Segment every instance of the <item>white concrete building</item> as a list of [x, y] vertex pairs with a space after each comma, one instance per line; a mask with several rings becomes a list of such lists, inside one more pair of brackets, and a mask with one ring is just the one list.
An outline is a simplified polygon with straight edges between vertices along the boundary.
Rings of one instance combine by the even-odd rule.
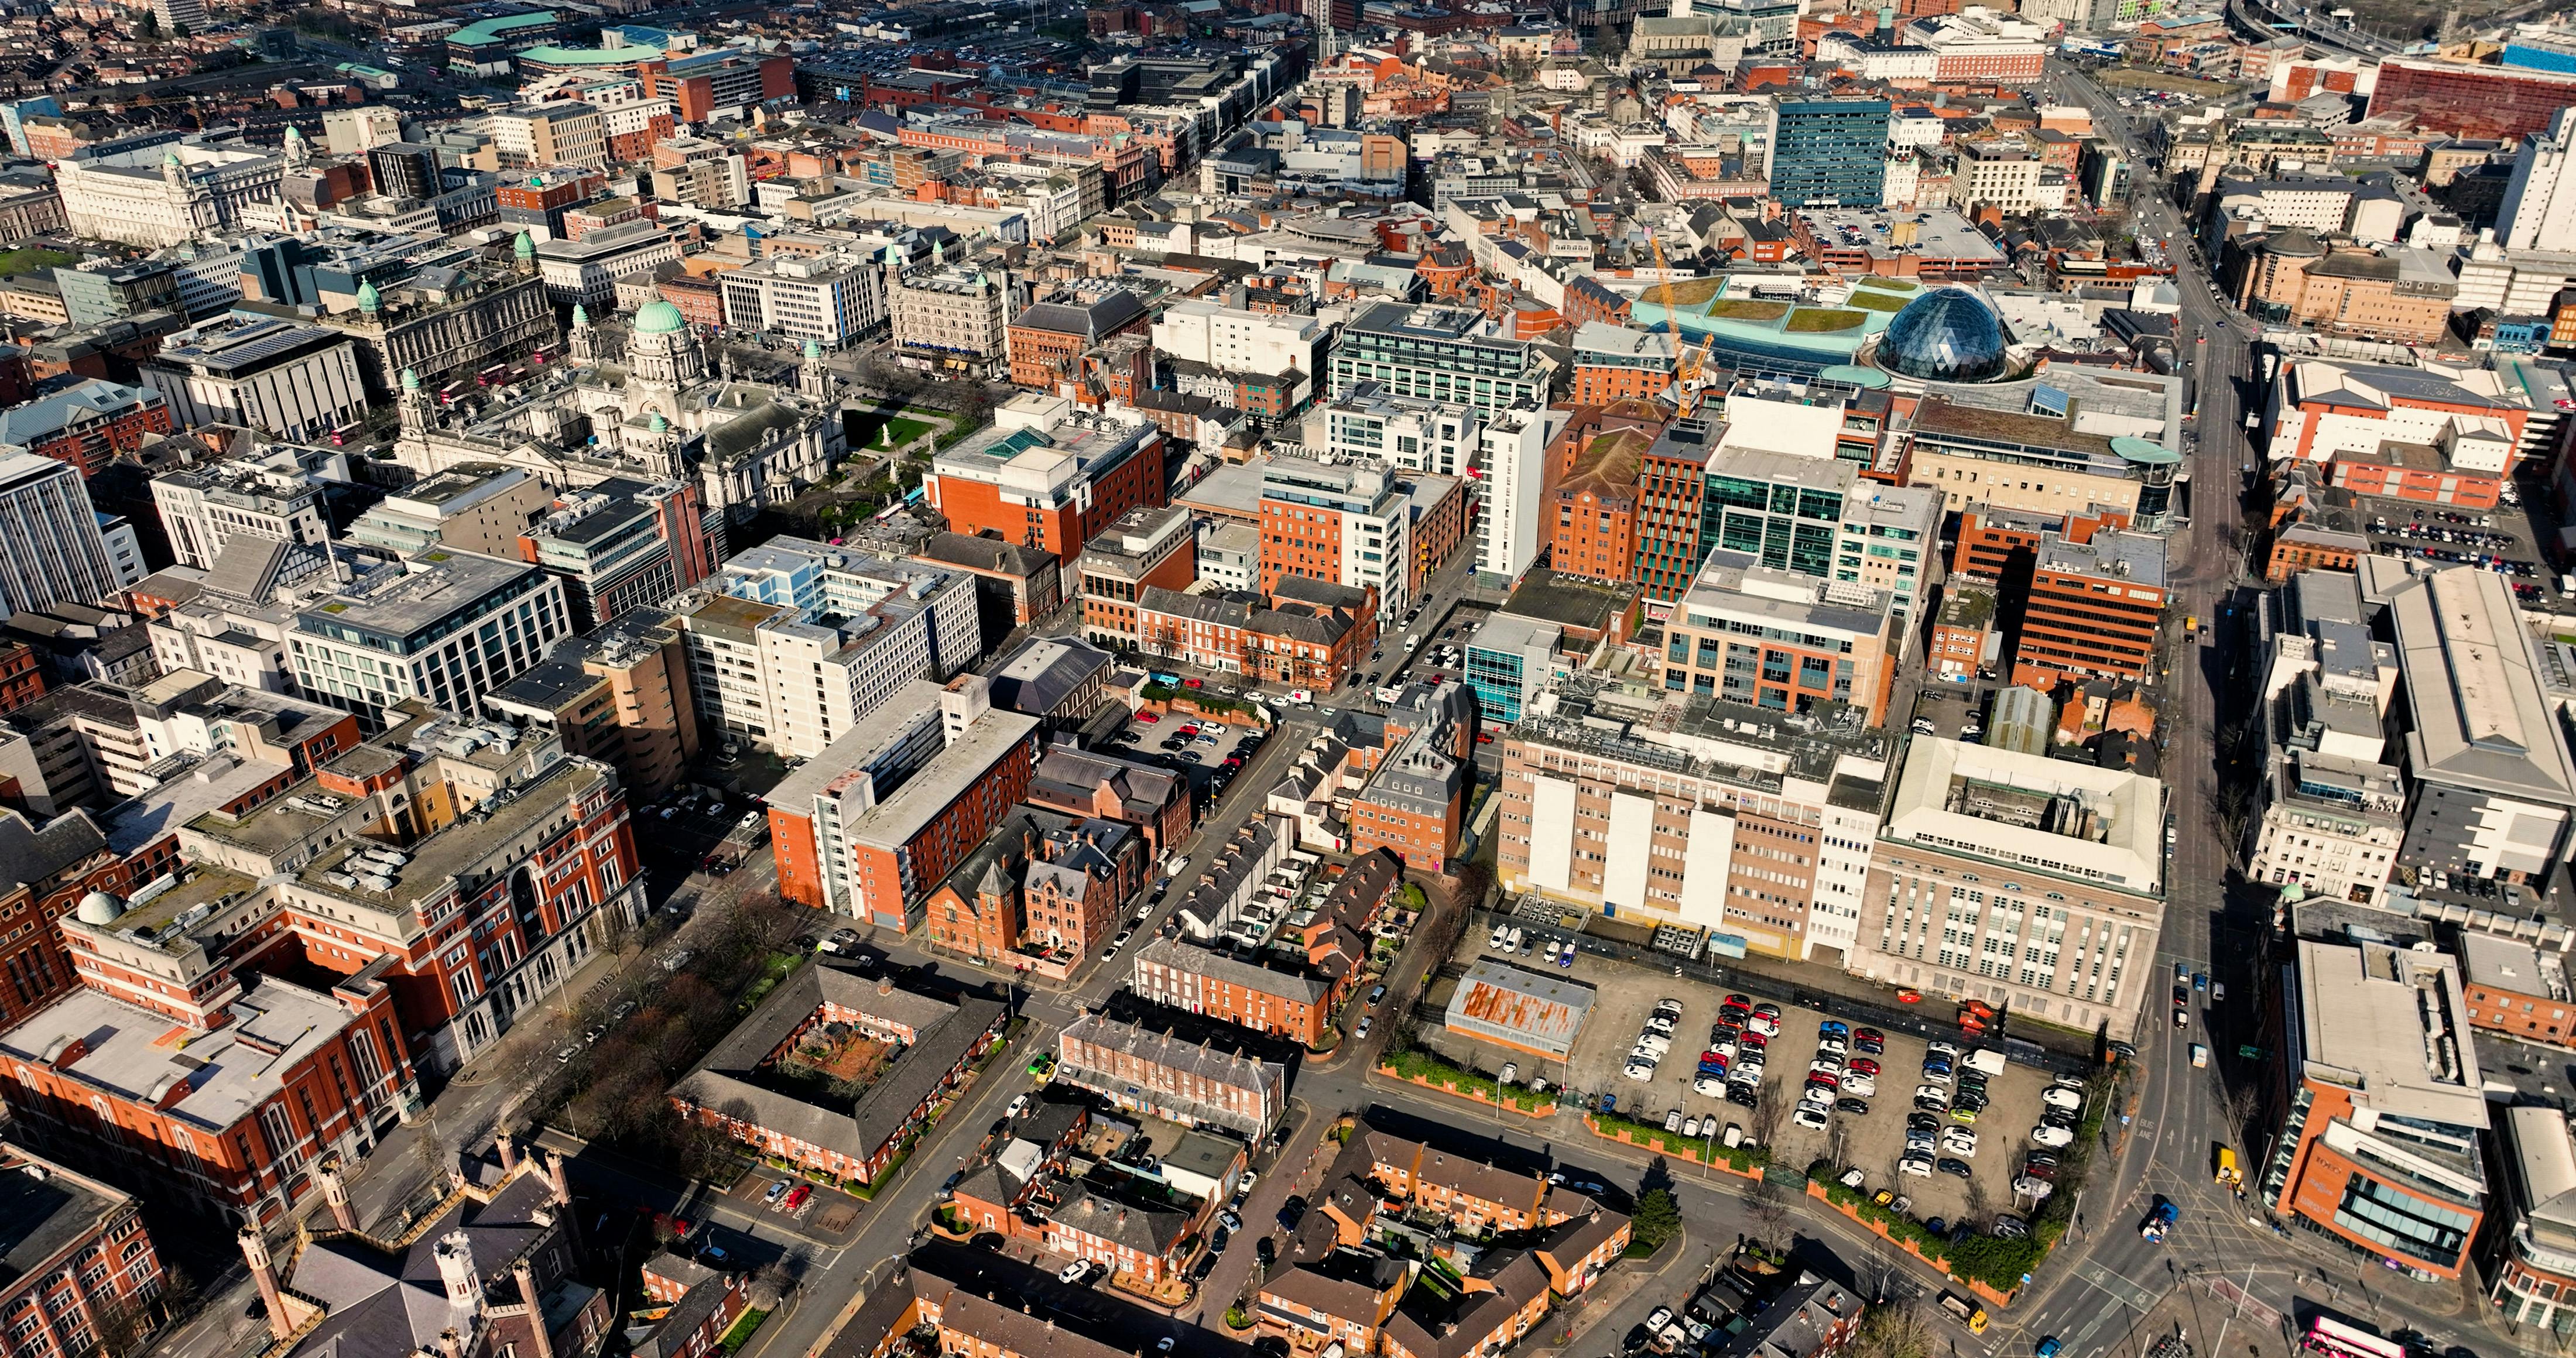
[[235, 142], [207, 143], [181, 140], [58, 162], [53, 173], [69, 230], [73, 235], [156, 248], [173, 245], [207, 234], [235, 230], [242, 224], [245, 211], [273, 212], [286, 164], [283, 154]]
[[2497, 219], [2496, 238], [2505, 248], [2551, 251], [2576, 251], [2576, 166], [2571, 166], [2571, 156], [2576, 156], [2576, 106], [2557, 110], [2546, 133], [2526, 138], [2515, 158], [2513, 173]]
[[1484, 495], [1478, 526], [1478, 571], [1515, 581], [1534, 560], [1539, 547], [1545, 475], [1544, 454], [1547, 445], [1571, 417], [1567, 411], [1522, 407], [1492, 413], [1480, 434]]
[[1462, 477], [1477, 463], [1484, 427], [1491, 417], [1472, 406], [1388, 395], [1374, 383], [1365, 383], [1311, 415], [1307, 425], [1308, 445], [1324, 447], [1335, 459], [1379, 459], [1408, 470]]
[[700, 718], [725, 733], [789, 757], [811, 757], [866, 724], [887, 700], [914, 679], [944, 680], [971, 664], [981, 652], [973, 577], [961, 572], [843, 552], [806, 540], [786, 537], [733, 557], [706, 590], [692, 591], [675, 611], [685, 632]]
[[413, 697], [453, 713], [479, 712], [481, 700], [542, 660], [555, 640], [570, 633], [570, 619], [560, 579], [532, 564], [453, 550], [375, 567], [299, 610], [287, 650], [300, 695], [354, 713], [366, 724], [380, 725], [391, 705]]
[[1293, 371], [1313, 377], [1317, 372], [1318, 353], [1327, 331], [1313, 317], [1234, 309], [1200, 298], [1173, 303], [1151, 327], [1153, 347], [1177, 359], [1204, 364], [1224, 372], [1275, 375]]
[[1378, 592], [1380, 616], [1389, 616], [1412, 606], [1412, 553], [1408, 494], [1379, 462], [1330, 463], [1295, 457], [1272, 456], [1262, 469], [1262, 515], [1266, 525], [1276, 517], [1337, 520], [1338, 560], [1307, 560], [1296, 550], [1279, 553], [1282, 571], [1356, 588], [1373, 588]]
[[0, 616], [62, 602], [92, 603], [112, 596], [120, 587], [119, 575], [79, 471], [69, 463], [31, 453], [0, 454]]
[[326, 440], [335, 429], [364, 421], [368, 400], [353, 340], [334, 330], [281, 319], [262, 319], [239, 324], [217, 322], [174, 337], [140, 366], [143, 384], [163, 394], [179, 427], [196, 428], [218, 423], [248, 426], [283, 439], [305, 442]]
[[883, 272], [877, 264], [847, 252], [834, 251], [816, 255], [774, 255], [718, 276], [727, 323], [735, 328], [769, 332], [797, 341], [813, 341], [828, 350], [837, 350], [886, 326], [888, 313]]

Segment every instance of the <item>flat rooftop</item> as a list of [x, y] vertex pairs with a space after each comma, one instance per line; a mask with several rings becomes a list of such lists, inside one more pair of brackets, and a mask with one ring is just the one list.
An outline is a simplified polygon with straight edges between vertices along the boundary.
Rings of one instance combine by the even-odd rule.
[[2480, 1085], [2460, 975], [2449, 955], [2374, 943], [2351, 946], [2304, 939], [2298, 941], [2299, 1018], [2308, 1076], [2356, 1089], [2358, 1101], [2380, 1114], [2417, 1118], [2450, 1126], [2484, 1130], [2490, 1119]]
[[[58, 1073], [123, 1099], [150, 1105], [205, 1132], [221, 1134], [249, 1115], [278, 1090], [272, 1071], [291, 1069], [338, 1036], [353, 1019], [351, 1012], [325, 995], [271, 977], [252, 976], [242, 996], [227, 1007], [230, 1023], [200, 1034], [166, 1017], [88, 989], [75, 990], [0, 1037], [0, 1052], [22, 1062], [51, 1065]], [[62, 1059], [76, 1042], [78, 1053]]]

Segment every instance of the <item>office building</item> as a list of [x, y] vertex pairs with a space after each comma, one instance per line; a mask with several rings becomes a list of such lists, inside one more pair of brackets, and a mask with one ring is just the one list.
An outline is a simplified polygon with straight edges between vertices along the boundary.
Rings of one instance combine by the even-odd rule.
[[2516, 140], [2546, 133], [2563, 109], [2576, 103], [2576, 73], [2472, 62], [2435, 57], [2391, 56], [2379, 62], [2366, 114], [2367, 118], [2408, 117], [2422, 130], [2470, 140]]
[[2571, 167], [2570, 156], [2576, 154], [2576, 107], [2558, 109], [2545, 132], [2526, 137], [2515, 156], [2511, 178], [2497, 218], [2496, 241], [2506, 249], [2576, 252], [2576, 167]]
[[674, 604], [673, 613], [687, 639], [700, 723], [714, 734], [751, 743], [789, 757], [810, 758], [875, 719], [873, 714], [917, 678], [946, 679], [980, 656], [980, 632], [973, 576], [924, 564], [862, 556], [803, 539], [779, 538], [729, 560], [715, 578]]
[[1463, 477], [1476, 467], [1487, 416], [1475, 406], [1392, 396], [1373, 383], [1362, 383], [1320, 411], [1326, 449], [1333, 461], [1380, 460], [1396, 468]]
[[1177, 361], [1201, 364], [1221, 372], [1277, 375], [1294, 372], [1314, 377], [1327, 331], [1311, 315], [1249, 310], [1194, 298], [1172, 303], [1149, 328], [1154, 349]]
[[984, 371], [1007, 352], [1009, 283], [1001, 271], [959, 266], [888, 270], [889, 311], [897, 361], [941, 371]]
[[398, 200], [424, 201], [438, 196], [444, 187], [437, 148], [423, 144], [396, 141], [368, 147], [366, 154], [372, 180], [379, 192]]
[[1577, 405], [1606, 405], [1623, 399], [1654, 400], [1671, 388], [1678, 370], [1673, 337], [1668, 333], [1588, 321], [1579, 326], [1573, 338], [1573, 384], [1569, 398]]
[[94, 603], [115, 597], [123, 583], [80, 474], [72, 464], [31, 453], [0, 452], [0, 615], [43, 610], [59, 603]]
[[2540, 1105], [2500, 1107], [2494, 1120], [2498, 1161], [2504, 1170], [2497, 1204], [2511, 1212], [2492, 1221], [2483, 1240], [2475, 1245], [2479, 1273], [2488, 1279], [2487, 1300], [2509, 1324], [2553, 1336], [2566, 1336], [2576, 1323], [2576, 1248], [2576, 1148], [2567, 1119], [2558, 1109]]
[[1414, 583], [1409, 500], [1381, 464], [1343, 464], [1272, 455], [1263, 466], [1261, 498], [1262, 557], [1259, 590], [1271, 594], [1283, 576], [1299, 576], [1377, 592], [1380, 611], [1401, 612], [1410, 606]]
[[1569, 418], [1568, 413], [1541, 407], [1502, 411], [1489, 416], [1479, 436], [1484, 493], [1478, 511], [1477, 571], [1504, 581], [1515, 580], [1531, 565], [1546, 537], [1543, 500], [1549, 484], [1546, 451]]
[[595, 314], [607, 315], [615, 313], [617, 280], [639, 272], [649, 272], [681, 258], [678, 241], [656, 221], [637, 220], [586, 234], [578, 240], [551, 240], [533, 244], [533, 256], [548, 297], [558, 307], [583, 306]]
[[511, 560], [521, 559], [521, 540], [527, 529], [554, 506], [543, 484], [523, 469], [492, 463], [463, 463], [420, 479], [377, 502], [348, 526], [347, 537], [351, 542], [404, 555], [414, 555], [443, 547]]
[[546, 514], [519, 535], [517, 556], [534, 561], [562, 581], [576, 632], [586, 632], [633, 609], [659, 603], [698, 583], [714, 571], [713, 549], [699, 509], [699, 487], [692, 481], [643, 482], [612, 476], [585, 489], [565, 492]]
[[1521, 721], [1539, 692], [1548, 686], [1558, 667], [1557, 653], [1564, 640], [1563, 626], [1548, 620], [1498, 612], [1491, 615], [1470, 640], [1465, 651], [1464, 677], [1476, 694], [1481, 717], [1498, 726]]
[[2119, 531], [2097, 533], [2079, 544], [2054, 531], [2044, 535], [2034, 551], [2016, 554], [1997, 592], [2005, 602], [2004, 628], [2011, 658], [2010, 682], [2052, 692], [2063, 681], [2148, 678], [2156, 667], [2156, 643], [2167, 596], [2163, 537]]
[[1138, 602], [1149, 587], [1183, 592], [1197, 580], [1197, 532], [1194, 518], [1184, 509], [1166, 506], [1131, 510], [1092, 539], [1075, 563], [1082, 604], [1084, 635], [1102, 646], [1134, 647], [1140, 640]]
[[603, 170], [613, 163], [607, 147], [601, 111], [578, 101], [555, 101], [539, 104], [517, 105], [489, 111], [484, 118], [502, 171], [554, 170], [560, 168]]
[[1351, 852], [1362, 856], [1382, 849], [1416, 871], [1446, 875], [1460, 846], [1479, 722], [1476, 698], [1469, 686], [1450, 680], [1441, 684], [1412, 684], [1389, 710], [1384, 750], [1366, 783], [1351, 798], [1348, 816]]
[[888, 320], [882, 270], [874, 263], [848, 253], [836, 252], [816, 255], [771, 255], [744, 267], [725, 271], [718, 277], [727, 323], [737, 329], [753, 331], [836, 351], [883, 328]]
[[1850, 970], [1883, 983], [1992, 1004], [2062, 1027], [2127, 1039], [2135, 1033], [2143, 1005], [2163, 992], [2157, 947], [2164, 910], [2164, 794], [2160, 781], [2136, 773], [1919, 735], [1908, 743], [1871, 857]]
[[1695, 582], [1668, 618], [1660, 684], [1667, 692], [1719, 697], [1755, 708], [1808, 716], [1829, 704], [1849, 704], [1868, 727], [1882, 724], [1902, 644], [1886, 593], [1766, 567], [1747, 554], [1723, 550], [1711, 554]]
[[2426, 1280], [2458, 1278], [2489, 1205], [2481, 1144], [2491, 1125], [2458, 969], [2451, 956], [2377, 941], [2346, 945], [2300, 938], [2294, 966], [2286, 970], [2278, 1049], [2266, 1068], [2277, 1073], [2276, 1110], [2284, 1115], [2260, 1161], [2259, 1197], [2271, 1211], [2293, 1217], [2383, 1265]]
[[55, 161], [56, 181], [70, 230], [79, 236], [153, 248], [176, 245], [204, 235], [238, 232], [251, 208], [267, 211], [278, 201], [287, 166], [284, 153], [234, 141], [204, 141], [193, 135], [174, 141], [130, 139], [116, 149], [96, 148], [83, 157], [64, 155]]
[[2501, 577], [2480, 567], [2457, 566], [2407, 578], [2388, 591], [2386, 607], [2397, 653], [2402, 762], [2411, 800], [2399, 865], [2412, 870], [2540, 885], [2567, 856], [2576, 801], [2576, 772], [2557, 713], [2542, 684], [2543, 666], [2533, 638]]
[[93, 261], [88, 267], [58, 267], [51, 272], [69, 322], [81, 327], [102, 326], [154, 311], [185, 311], [179, 299], [178, 271], [167, 261], [147, 260], [128, 263]]
[[1778, 101], [1772, 134], [1771, 195], [1793, 207], [1830, 206], [1875, 208], [1881, 205], [1891, 104], [1886, 100], [1790, 98]]
[[219, 423], [251, 427], [288, 441], [320, 442], [342, 429], [363, 424], [370, 403], [353, 342], [323, 327], [272, 318], [200, 328], [174, 339], [141, 366], [144, 385], [162, 394], [179, 423], [191, 429]]
[[2145, 437], [2088, 432], [2070, 419], [1970, 405], [1941, 396], [1925, 396], [1914, 417], [1909, 484], [1929, 488], [1943, 496], [1945, 510], [1955, 512], [1974, 504], [2062, 517], [2100, 507], [2127, 514], [2138, 531], [2159, 532], [2169, 524], [2181, 454]]
[[321, 548], [331, 539], [331, 519], [327, 484], [295, 463], [291, 455], [256, 459], [232, 459], [154, 476], [150, 491], [177, 564], [203, 570], [212, 568], [228, 543], [239, 536]]
[[990, 530], [1010, 541], [1044, 549], [1066, 559], [1077, 556], [1094, 535], [1132, 509], [1166, 504], [1163, 430], [1140, 417], [1081, 413], [1068, 398], [1026, 392], [996, 408], [993, 426], [936, 455], [924, 480], [926, 501], [946, 517], [953, 531], [972, 534]]
[[1828, 948], [1849, 963], [1856, 946], [1886, 766], [1887, 742], [1873, 733], [1782, 725], [1777, 715], [1711, 698], [1687, 698], [1673, 722], [1654, 719], [1654, 709], [1599, 704], [1559, 694], [1554, 712], [1530, 713], [1498, 737], [1502, 755], [1497, 874], [1506, 892], [1535, 892], [1636, 922], [1680, 928], [1724, 952], [1739, 948], [1778, 957], [1811, 958]]
[[155, 1328], [170, 1308], [163, 1295], [169, 1282], [135, 1196], [84, 1173], [15, 1146], [0, 1146], [0, 1220], [10, 1221], [9, 1280], [0, 1284], [0, 1315], [17, 1315], [28, 1330], [17, 1341], [31, 1358], [73, 1354], [96, 1345], [111, 1348], [143, 1338]]
[[1548, 404], [1553, 363], [1528, 342], [1500, 338], [1495, 324], [1473, 309], [1385, 302], [1365, 307], [1345, 325], [1332, 351], [1330, 393], [1335, 399], [1350, 395], [1361, 382], [1374, 382], [1391, 395], [1469, 405], [1493, 413], [1520, 406], [1539, 407]]
[[494, 715], [554, 734], [569, 755], [594, 759], [613, 768], [633, 804], [650, 803], [676, 788], [701, 749], [700, 729], [691, 696], [686, 642], [664, 613], [648, 608], [628, 611], [603, 628], [561, 641], [544, 660], [484, 699], [484, 709]]
[[447, 712], [476, 712], [482, 699], [539, 662], [571, 623], [560, 580], [534, 564], [454, 551], [429, 553], [407, 562], [373, 566], [297, 612], [287, 652], [300, 696], [354, 713], [372, 729], [392, 723], [396, 705], [415, 698]]
[[1022, 310], [1006, 329], [1011, 382], [1042, 392], [1054, 392], [1059, 384], [1078, 373], [1082, 356], [1116, 335], [1147, 333], [1151, 316], [1140, 298], [1122, 286], [1099, 290], [1062, 290]]

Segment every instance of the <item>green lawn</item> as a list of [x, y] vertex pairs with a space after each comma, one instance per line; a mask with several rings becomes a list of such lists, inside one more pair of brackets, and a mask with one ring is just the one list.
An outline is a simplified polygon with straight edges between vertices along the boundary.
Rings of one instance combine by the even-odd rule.
[[1847, 305], [1871, 311], [1892, 313], [1902, 310], [1911, 298], [1869, 289], [1856, 289], [1849, 298]]
[[769, 1311], [755, 1308], [745, 1310], [719, 1341], [719, 1348], [727, 1355], [735, 1354], [743, 1347], [766, 1319]]
[[78, 257], [68, 253], [48, 249], [31, 247], [0, 252], [0, 278], [13, 277], [30, 274], [44, 274], [57, 267], [67, 267], [78, 263]]
[[1833, 308], [1803, 308], [1788, 320], [1785, 330], [1791, 333], [1824, 333], [1845, 330], [1862, 323], [1865, 318], [1857, 311]]
[[897, 417], [888, 421], [880, 431], [875, 446], [885, 448], [902, 447], [917, 439], [933, 432], [936, 426], [926, 422], [901, 417]]

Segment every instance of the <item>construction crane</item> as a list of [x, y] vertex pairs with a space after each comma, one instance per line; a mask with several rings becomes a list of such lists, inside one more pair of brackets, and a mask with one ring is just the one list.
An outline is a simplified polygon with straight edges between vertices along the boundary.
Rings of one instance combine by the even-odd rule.
[[1666, 335], [1675, 359], [1674, 381], [1677, 411], [1682, 416], [1693, 415], [1703, 384], [1701, 373], [1703, 364], [1714, 343], [1714, 332], [1706, 337], [1696, 353], [1691, 352], [1678, 330], [1676, 309], [1673, 297], [1671, 270], [1657, 237], [1650, 233], [1648, 241], [1662, 278], [1662, 290]]

